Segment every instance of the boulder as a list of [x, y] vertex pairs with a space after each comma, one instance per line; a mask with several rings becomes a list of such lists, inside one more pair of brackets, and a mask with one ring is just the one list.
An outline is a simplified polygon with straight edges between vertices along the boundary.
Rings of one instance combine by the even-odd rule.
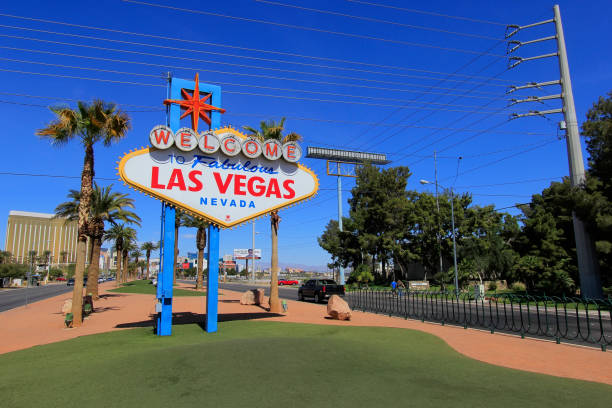
[[243, 305], [254, 305], [255, 303], [255, 295], [253, 290], [248, 290], [241, 295], [240, 304]]
[[256, 305], [262, 306], [267, 303], [265, 299], [264, 292], [264, 290], [262, 289], [255, 289], [253, 290], [254, 294], [254, 300]]
[[347, 302], [338, 295], [332, 295], [328, 301], [327, 308], [327, 312], [330, 317], [337, 320], [350, 320], [351, 316], [351, 310]]
[[72, 310], [72, 299], [66, 299], [63, 304], [61, 310], [62, 314], [64, 314], [64, 315], [71, 312]]

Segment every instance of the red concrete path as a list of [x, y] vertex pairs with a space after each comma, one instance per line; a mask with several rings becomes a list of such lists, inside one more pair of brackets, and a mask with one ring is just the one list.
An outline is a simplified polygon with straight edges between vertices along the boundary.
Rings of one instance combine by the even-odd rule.
[[[245, 318], [263, 318], [267, 321], [275, 321], [322, 324], [393, 327], [420, 330], [440, 337], [458, 352], [475, 359], [492, 364], [539, 373], [604, 383], [612, 385], [612, 352], [605, 353], [595, 349], [517, 337], [428, 323], [359, 312], [354, 312], [351, 322], [341, 322], [325, 318], [325, 306], [307, 302], [288, 301], [289, 314], [282, 316], [268, 317], [261, 307], [253, 306], [243, 306], [238, 303], [239, 293], [223, 290], [219, 307], [220, 319], [230, 314], [243, 314]], [[60, 311], [63, 300], [69, 298], [68, 293], [23, 307], [0, 313], [0, 354], [86, 335], [122, 329], [147, 324], [154, 309], [154, 297], [150, 295], [122, 294], [104, 291], [116, 287], [112, 281], [101, 285], [101, 292], [106, 296], [95, 303], [95, 313], [85, 320], [83, 326], [77, 329], [65, 329]], [[204, 297], [175, 297], [173, 311], [189, 318], [201, 319], [205, 311]]]

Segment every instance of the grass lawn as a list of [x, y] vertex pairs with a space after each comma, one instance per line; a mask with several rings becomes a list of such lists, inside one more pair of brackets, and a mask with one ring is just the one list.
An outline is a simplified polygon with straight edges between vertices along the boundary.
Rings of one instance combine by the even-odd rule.
[[[109, 290], [110, 292], [125, 293], [147, 294], [156, 295], [156, 287], [152, 285], [150, 280], [138, 280], [123, 284], [118, 288]], [[181, 289], [173, 288], [173, 296], [205, 296], [205, 292], [199, 292]]]
[[196, 324], [174, 326], [173, 336], [161, 338], [153, 335], [150, 329], [141, 328], [89, 336], [21, 351], [0, 355], [0, 396], [3, 407], [260, 407], [470, 407], [556, 407], [560, 406], [609, 407], [612, 400], [612, 387], [604, 385], [523, 372], [489, 365], [460, 355], [439, 339], [429, 334], [404, 329], [325, 326], [258, 321], [232, 321], [219, 324], [219, 333], [207, 334]]

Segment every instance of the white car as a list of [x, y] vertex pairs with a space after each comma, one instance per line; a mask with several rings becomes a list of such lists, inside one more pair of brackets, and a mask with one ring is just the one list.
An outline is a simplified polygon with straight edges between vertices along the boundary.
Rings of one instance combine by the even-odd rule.
[[157, 285], [157, 278], [154, 278], [151, 283], [156, 287]]

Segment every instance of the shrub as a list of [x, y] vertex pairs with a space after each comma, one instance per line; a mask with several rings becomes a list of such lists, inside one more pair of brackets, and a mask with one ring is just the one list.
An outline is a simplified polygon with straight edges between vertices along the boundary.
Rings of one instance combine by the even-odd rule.
[[515, 292], [525, 292], [526, 290], [526, 286], [524, 283], [520, 282], [514, 282], [511, 286], [511, 290]]
[[19, 264], [0, 264], [0, 278], [5, 277], [12, 278], [24, 278], [27, 273], [29, 268], [27, 266]]
[[63, 270], [58, 268], [50, 268], [49, 271], [49, 277], [53, 279], [63, 276]]
[[494, 282], [489, 282], [488, 285], [487, 289], [490, 291], [496, 291], [497, 289], [497, 283], [493, 281]]
[[364, 264], [360, 264], [351, 274], [350, 276], [352, 280], [361, 284], [366, 284], [374, 280], [374, 276], [372, 274], [369, 266]]

